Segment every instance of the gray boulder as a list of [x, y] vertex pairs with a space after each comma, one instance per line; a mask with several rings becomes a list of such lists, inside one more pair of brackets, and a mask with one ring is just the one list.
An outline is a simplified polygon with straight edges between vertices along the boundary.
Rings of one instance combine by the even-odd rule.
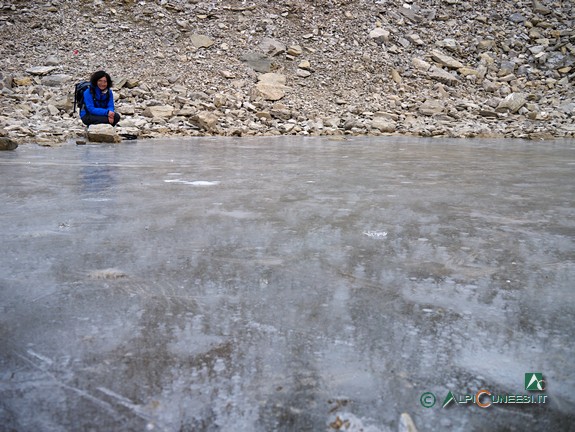
[[241, 61], [245, 63], [250, 67], [257, 72], [264, 73], [268, 73], [271, 69], [271, 59], [266, 55], [261, 53], [255, 52], [250, 52], [241, 56]]

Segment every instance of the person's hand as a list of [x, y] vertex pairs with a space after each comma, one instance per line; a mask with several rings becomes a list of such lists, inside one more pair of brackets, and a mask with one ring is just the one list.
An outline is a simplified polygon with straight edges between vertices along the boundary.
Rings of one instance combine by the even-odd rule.
[[108, 113], [108, 120], [110, 124], [113, 124], [114, 120], [114, 112], [110, 111]]

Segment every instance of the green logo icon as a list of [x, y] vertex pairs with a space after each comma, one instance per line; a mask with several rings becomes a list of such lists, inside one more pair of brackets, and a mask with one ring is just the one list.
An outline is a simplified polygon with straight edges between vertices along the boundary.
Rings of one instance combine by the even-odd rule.
[[525, 373], [525, 389], [528, 391], [545, 391], [545, 382], [543, 378], [543, 373]]
[[[443, 402], [442, 407], [444, 408], [448, 405], [453, 401], [455, 401], [455, 398], [452, 392], [450, 390], [448, 394], [446, 397]], [[456, 402], [457, 404], [457, 401]]]
[[430, 408], [434, 406], [436, 402], [436, 396], [431, 392], [426, 392], [421, 395], [420, 400], [421, 405], [426, 408]]

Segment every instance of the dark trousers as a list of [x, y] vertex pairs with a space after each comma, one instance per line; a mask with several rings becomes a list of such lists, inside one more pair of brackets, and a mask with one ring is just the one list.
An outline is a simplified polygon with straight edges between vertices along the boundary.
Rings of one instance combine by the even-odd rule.
[[[108, 116], [103, 116], [93, 115], [89, 113], [86, 113], [81, 119], [83, 123], [87, 126], [91, 125], [92, 124], [110, 124], [108, 118]], [[116, 125], [120, 120], [120, 114], [116, 113], [114, 113], [114, 121], [111, 126], [116, 126]]]

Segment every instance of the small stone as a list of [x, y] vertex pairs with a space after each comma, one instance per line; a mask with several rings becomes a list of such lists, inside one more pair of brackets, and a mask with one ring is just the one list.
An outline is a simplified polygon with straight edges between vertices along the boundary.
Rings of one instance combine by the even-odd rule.
[[462, 63], [455, 59], [436, 50], [432, 50], [431, 55], [432, 59], [441, 65], [450, 69], [458, 69], [464, 67]]
[[458, 44], [456, 40], [451, 38], [446, 38], [442, 40], [437, 42], [436, 41], [436, 45], [449, 50], [452, 51], [457, 51], [459, 47], [458, 48]]
[[270, 38], [264, 38], [259, 45], [259, 48], [266, 54], [273, 57], [286, 52], [286, 46], [282, 43], [274, 39]]
[[378, 27], [370, 31], [369, 36], [370, 39], [374, 40], [377, 44], [381, 44], [389, 42], [389, 40], [390, 32], [382, 28]]
[[463, 68], [458, 69], [458, 73], [463, 76], [471, 76], [482, 77], [482, 73], [479, 71], [475, 69], [467, 67], [463, 67]]
[[401, 84], [402, 83], [402, 79], [400, 74], [399, 73], [396, 69], [392, 69], [391, 74], [393, 81], [397, 83], [397, 84]]
[[14, 77], [13, 80], [13, 84], [17, 86], [28, 86], [32, 85], [32, 79], [29, 77]]
[[295, 57], [302, 55], [303, 51], [302, 47], [298, 45], [293, 45], [289, 47], [287, 51], [287, 54]]
[[236, 75], [232, 72], [227, 70], [223, 70], [219, 72], [222, 76], [223, 77], [227, 79], [235, 79], [236, 77]]
[[418, 34], [410, 34], [412, 35], [408, 35], [407, 38], [409, 40], [413, 43], [420, 46], [424, 45], [425, 43]]
[[256, 117], [262, 120], [271, 120], [272, 118], [271, 114], [269, 112], [265, 111], [255, 113]]
[[55, 56], [49, 56], [44, 63], [48, 66], [57, 66], [61, 63], [59, 58]]
[[418, 58], [413, 58], [412, 61], [412, 65], [417, 69], [423, 71], [427, 71], [431, 68], [431, 64], [430, 63]]
[[491, 50], [496, 46], [496, 42], [493, 40], [482, 40], [478, 42], [477, 48], [481, 51], [486, 51]]
[[522, 14], [518, 13], [513, 13], [509, 18], [509, 20], [515, 23], [521, 23], [525, 21], [526, 20], [524, 16]]
[[194, 34], [190, 37], [192, 45], [197, 48], [207, 48], [211, 47], [214, 43], [212, 39], [207, 36], [198, 34]]
[[449, 85], [454, 85], [459, 81], [457, 77], [446, 71], [436, 66], [432, 66], [428, 73], [430, 78]]

